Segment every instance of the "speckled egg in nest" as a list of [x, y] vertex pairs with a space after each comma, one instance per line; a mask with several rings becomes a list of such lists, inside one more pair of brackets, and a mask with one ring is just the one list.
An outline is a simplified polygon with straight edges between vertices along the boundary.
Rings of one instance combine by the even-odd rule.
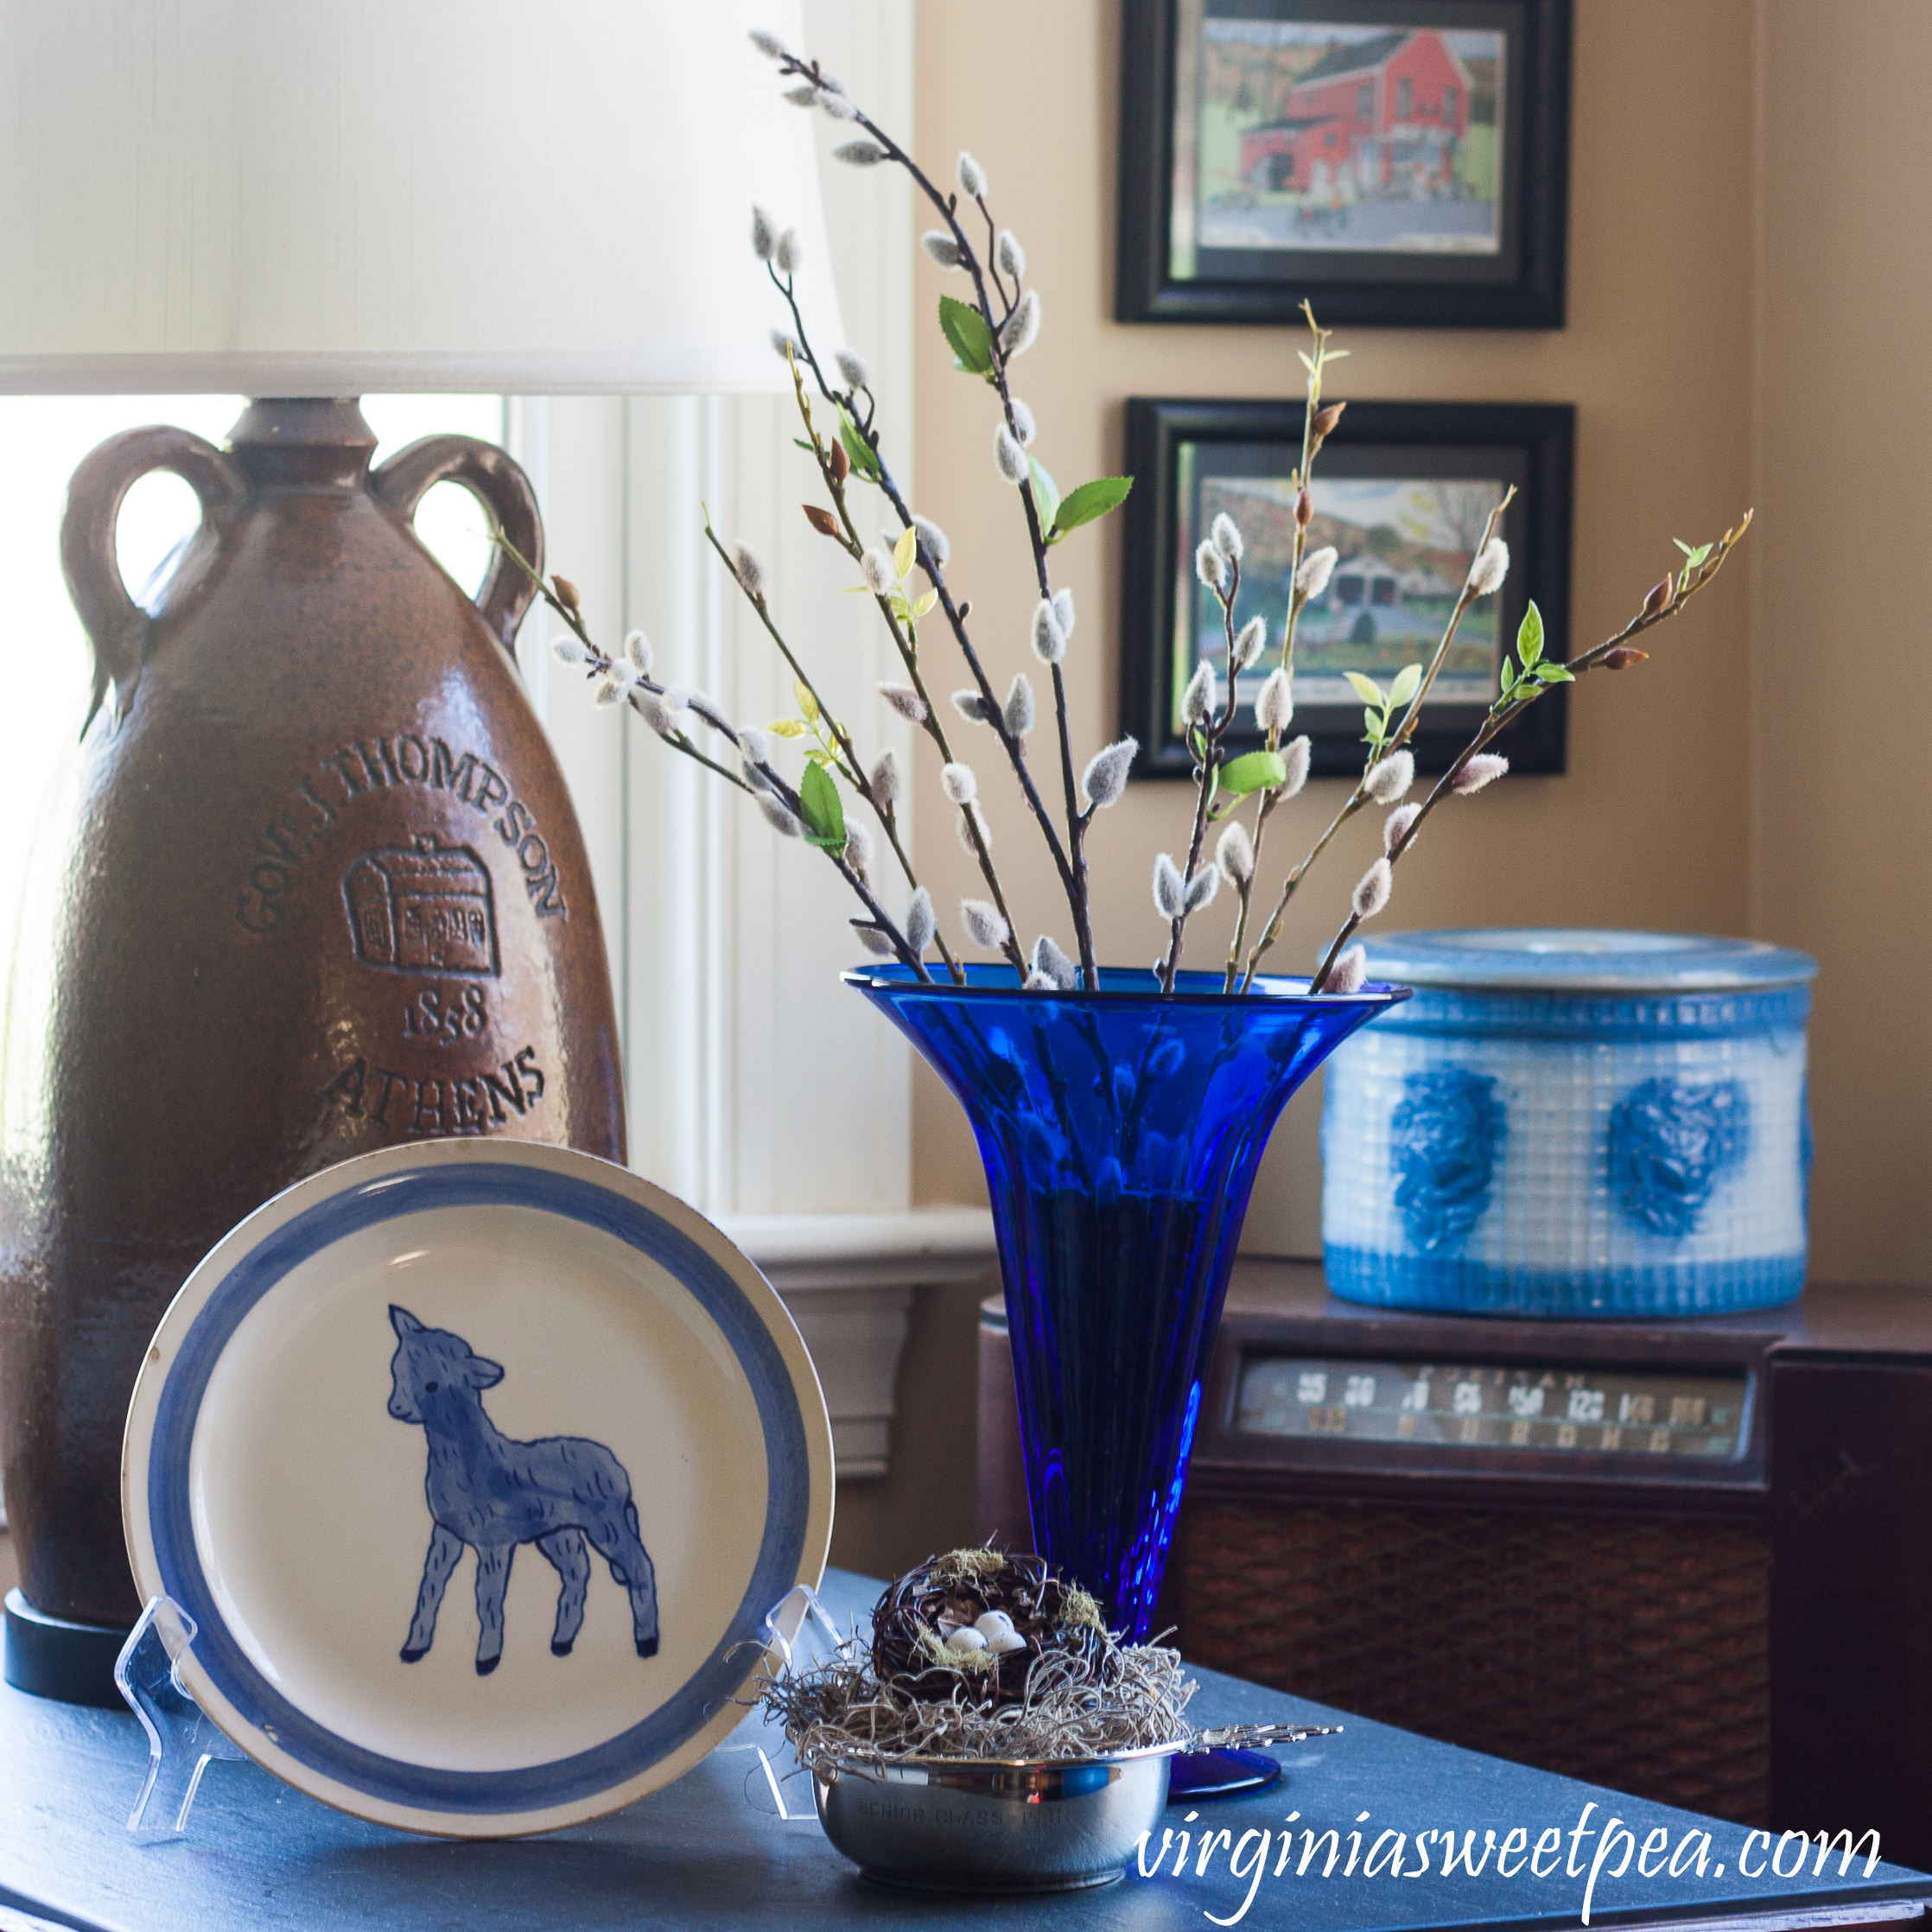
[[[1081, 1660], [1093, 1671], [1096, 1686], [1105, 1682], [1110, 1645], [1096, 1604], [1084, 1591], [1063, 1582], [1039, 1557], [982, 1550], [959, 1550], [930, 1560], [889, 1585], [874, 1611], [873, 1669], [880, 1683], [925, 1701], [964, 1697], [1000, 1706], [1020, 1702], [1034, 1663], [1048, 1654]], [[960, 1649], [954, 1633], [976, 1630], [989, 1612], [1005, 1614], [1019, 1643], [1002, 1652], [989, 1646]]]

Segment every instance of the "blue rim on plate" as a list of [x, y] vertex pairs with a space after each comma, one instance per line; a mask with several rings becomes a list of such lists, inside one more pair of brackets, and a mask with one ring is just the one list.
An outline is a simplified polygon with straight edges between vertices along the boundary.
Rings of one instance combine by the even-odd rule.
[[[378, 1821], [430, 1832], [492, 1836], [557, 1827], [617, 1808], [677, 1776], [742, 1717], [734, 1702], [764, 1651], [764, 1617], [798, 1583], [820, 1580], [830, 1532], [831, 1452], [829, 1420], [810, 1357], [781, 1302], [751, 1263], [694, 1211], [629, 1172], [570, 1150], [524, 1144], [435, 1141], [363, 1156], [300, 1183], [240, 1223], [195, 1270], [163, 1319], [131, 1401], [122, 1474], [130, 1554], [144, 1598], [165, 1592], [194, 1617], [200, 1631], [181, 1673], [206, 1711], [251, 1757], [313, 1795]], [[190, 1465], [195, 1427], [212, 1375], [240, 1324], [294, 1269], [351, 1235], [407, 1215], [485, 1204], [567, 1218], [610, 1236], [661, 1266], [715, 1323], [747, 1379], [764, 1429], [768, 1506], [753, 1573], [723, 1633], [700, 1666], [646, 1718], [594, 1746], [546, 1763], [498, 1770], [460, 1770], [417, 1764], [356, 1745], [290, 1701], [252, 1662], [226, 1624], [196, 1545]]]

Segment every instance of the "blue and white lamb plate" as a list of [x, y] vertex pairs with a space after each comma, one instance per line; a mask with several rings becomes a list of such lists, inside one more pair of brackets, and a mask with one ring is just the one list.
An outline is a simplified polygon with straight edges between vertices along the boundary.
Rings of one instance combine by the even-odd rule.
[[795, 1585], [821, 1579], [834, 1508], [830, 1425], [812, 1363], [783, 1304], [750, 1262], [698, 1214], [627, 1171], [566, 1148], [441, 1141], [382, 1150], [303, 1180], [246, 1218], [195, 1268], [162, 1320], [133, 1393], [124, 1456], [123, 1504], [130, 1560], [143, 1597], [172, 1597], [200, 1626], [180, 1675], [205, 1712], [251, 1757], [296, 1787], [356, 1815], [407, 1830], [499, 1837], [553, 1828], [615, 1809], [679, 1776], [743, 1717], [736, 1699], [763, 1653], [763, 1618]]
[[1415, 996], [1350, 1040], [1328, 1063], [1322, 1133], [1324, 1265], [1332, 1291], [1349, 1300], [1407, 1308], [1561, 1317], [1689, 1316], [1762, 1307], [1791, 1300], [1803, 1287], [1807, 1251], [1806, 1021], [1815, 963], [1805, 955], [1751, 940], [1614, 931], [1487, 929], [1395, 934], [1370, 945], [1370, 978], [1410, 983]]

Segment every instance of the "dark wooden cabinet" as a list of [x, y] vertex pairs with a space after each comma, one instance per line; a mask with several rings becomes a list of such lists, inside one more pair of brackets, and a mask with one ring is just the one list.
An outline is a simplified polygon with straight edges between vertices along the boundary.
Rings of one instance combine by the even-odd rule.
[[[1623, 1323], [1546, 1322], [1396, 1313], [1333, 1301], [1312, 1265], [1246, 1262], [1237, 1269], [1211, 1366], [1163, 1606], [1190, 1660], [1509, 1758], [1754, 1825], [1881, 1832], [1887, 1857], [1932, 1862], [1932, 1290], [1814, 1288], [1790, 1308], [1706, 1319]], [[1018, 1454], [996, 1314], [982, 1330], [982, 1521], [1012, 1529]], [[1674, 1403], [1701, 1430], [1670, 1427]]]

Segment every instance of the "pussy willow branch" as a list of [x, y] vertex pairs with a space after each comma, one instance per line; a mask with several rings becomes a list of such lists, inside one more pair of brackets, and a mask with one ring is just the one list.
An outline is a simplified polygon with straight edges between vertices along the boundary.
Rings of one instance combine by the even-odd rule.
[[[1370, 750], [1363, 777], [1313, 846], [1287, 875], [1271, 917], [1248, 956], [1242, 984], [1243, 992], [1251, 988], [1261, 959], [1280, 937], [1287, 906], [1302, 879], [1344, 823], [1368, 804], [1367, 773], [1376, 764], [1405, 747], [1419, 721], [1420, 708], [1452, 643], [1463, 615], [1474, 599], [1471, 581], [1466, 579], [1420, 683], [1396, 731], [1381, 748]], [[1494, 535], [1497, 524], [1516, 491], [1511, 484], [1490, 515], [1474, 556], [1479, 556]]]
[[[733, 562], [705, 513], [704, 536], [755, 613], [830, 731], [842, 776], [872, 811], [889, 844], [909, 886], [916, 889], [920, 881], [899, 836], [895, 809], [878, 798], [849, 734], [825, 702], [778, 627], [763, 595], [753, 594], [738, 577]], [[935, 931], [934, 945], [955, 981], [963, 984], [963, 976], [941, 934]]]
[[[1002, 709], [966, 627], [967, 606], [954, 601], [941, 566], [920, 536], [917, 552], [985, 707], [985, 721], [999, 740], [1045, 841], [1079, 927], [1080, 883], [1033, 778], [1020, 736], [1007, 728]], [[869, 418], [860, 423], [853, 409], [854, 391], [833, 391], [809, 346], [791, 278], [767, 269], [791, 313], [795, 334], [824, 399], [835, 408], [843, 407], [872, 454], [879, 486], [905, 529], [914, 527], [912, 515], [884, 458], [879, 433]], [[809, 404], [800, 392], [799, 405], [822, 476], [847, 533], [846, 547], [855, 558], [864, 550], [846, 500], [847, 477], [836, 473], [828, 448], [811, 424]], [[877, 600], [909, 676], [927, 709], [925, 728], [947, 763], [954, 761], [937, 712], [917, 664], [916, 645], [909, 645], [884, 597]], [[968, 813], [969, 834], [982, 860], [982, 870], [1005, 918], [1005, 903], [977, 824]]]
[[[1281, 801], [1279, 788], [1263, 788], [1257, 799], [1249, 878], [1237, 885], [1238, 911], [1223, 973], [1223, 993], [1232, 993], [1242, 970], [1241, 961], [1268, 821]], [[1331, 331], [1319, 327], [1310, 302], [1301, 304], [1313, 338], [1313, 358], [1306, 379], [1301, 457], [1293, 480], [1299, 491], [1310, 489], [1312, 463], [1325, 439], [1317, 437], [1315, 425]], [[1281, 649], [1281, 670], [1292, 679], [1294, 650], [1300, 618], [1308, 600], [1300, 582], [1308, 528], [1296, 516], [1289, 576], [1289, 601]], [[1270, 725], [1264, 748], [1271, 752], [1280, 751], [1281, 727]]]
[[[1562, 664], [1574, 679], [1602, 666], [1611, 652], [1629, 645], [1636, 636], [1677, 615], [1686, 604], [1717, 576], [1730, 553], [1748, 530], [1754, 513], [1748, 510], [1735, 530], [1727, 531], [1705, 563], [1698, 568], [1663, 607], [1656, 611], [1643, 610], [1614, 635]], [[1387, 855], [1393, 867], [1412, 846], [1424, 822], [1440, 802], [1454, 791], [1456, 779], [1471, 759], [1483, 751], [1508, 723], [1551, 688], [1539, 683], [1493, 707], [1473, 738], [1436, 782], [1402, 838]], [[1363, 922], [1352, 910], [1332, 940], [1310, 986], [1311, 993], [1321, 991], [1344, 948]]]
[[1162, 991], [1172, 995], [1185, 942], [1185, 931], [1191, 912], [1184, 893], [1199, 866], [1210, 807], [1217, 787], [1219, 747], [1236, 710], [1236, 677], [1234, 669], [1235, 631], [1232, 616], [1241, 582], [1241, 562], [1236, 557], [1227, 562], [1230, 581], [1226, 591], [1215, 593], [1221, 605], [1230, 670], [1225, 702], [1217, 719], [1211, 715], [1201, 728], [1198, 752], [1196, 808], [1186, 864], [1183, 874], [1184, 895], [1180, 916], [1170, 921], [1170, 945], [1159, 976]]
[[[995, 316], [982, 264], [956, 215], [956, 198], [943, 194], [911, 156], [850, 100], [850, 119], [879, 145], [885, 157], [902, 168], [944, 220], [974, 286], [976, 305], [991, 337], [992, 374], [1008, 432], [1020, 441], [1007, 372], [1007, 359], [998, 338], [1002, 318]], [[1092, 937], [1084, 838], [1091, 814], [1083, 815], [1073, 764], [1065, 678], [1060, 664], [1051, 666], [1066, 818], [1066, 866], [1064, 874], [1086, 985], [1098, 984]], [[1046, 541], [1030, 476], [1018, 486], [1024, 505], [1039, 595], [1049, 600], [1052, 594]], [[781, 75], [798, 75], [819, 85], [823, 78], [817, 64], [786, 55], [779, 62]]]
[[[835, 540], [856, 561], [865, 550], [850, 511], [846, 486], [851, 472], [841, 449], [835, 461], [832, 447], [817, 431], [795, 361], [793, 370], [796, 400], [810, 449], [845, 534]], [[916, 629], [909, 620], [903, 627], [887, 594], [875, 592], [873, 598], [925, 711], [919, 722], [945, 764], [955, 762], [944, 728], [918, 665]], [[1026, 970], [982, 823], [970, 803], [956, 807], [962, 836], [976, 860], [993, 900], [1007, 926], [1007, 940], [1001, 950], [1023, 983]], [[823, 395], [836, 408], [842, 399], [827, 388], [817, 361], [810, 357], [789, 276], [780, 283], [775, 272], [772, 276], [785, 296]], [[941, 953], [956, 983], [964, 984], [964, 973], [940, 940]], [[899, 850], [895, 825], [887, 825], [895, 850]], [[865, 795], [878, 810], [867, 784]]]
[[[820, 847], [866, 908], [870, 925], [889, 941], [900, 962], [911, 968], [920, 981], [930, 982], [931, 975], [902, 932], [874, 895], [861, 873], [841, 853]], [[614, 659], [594, 642], [579, 611], [564, 602], [499, 530], [493, 539], [529, 577], [544, 602], [569, 628], [588, 654], [589, 677], [609, 672]], [[741, 776], [707, 756], [681, 730], [670, 734], [656, 734], [662, 740], [750, 795], [758, 791]], [[801, 824], [805, 817], [798, 793], [766, 761], [746, 760], [764, 781], [764, 785]], [[694, 696], [689, 705], [712, 728], [731, 740], [743, 755], [740, 732], [709, 698]], [[664, 698], [668, 688], [647, 676], [638, 677], [636, 688]], [[637, 709], [635, 689], [628, 700]]]

